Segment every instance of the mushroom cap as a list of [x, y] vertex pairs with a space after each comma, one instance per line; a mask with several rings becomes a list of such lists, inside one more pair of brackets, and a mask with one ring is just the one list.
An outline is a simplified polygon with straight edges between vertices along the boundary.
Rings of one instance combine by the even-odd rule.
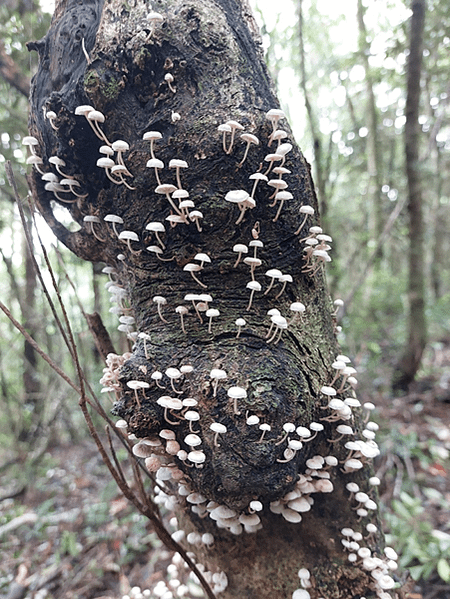
[[147, 16], [147, 20], [151, 22], [152, 23], [160, 23], [164, 21], [164, 16], [159, 13], [154, 11], [150, 11]]
[[227, 392], [228, 396], [229, 397], [233, 399], [243, 399], [247, 397], [247, 393], [245, 389], [242, 388], [237, 386], [234, 386], [229, 388]]
[[128, 171], [128, 170], [124, 165], [120, 164], [115, 164], [112, 168], [111, 166], [111, 171], [113, 174], [118, 172], [119, 173], [124, 173]]
[[174, 440], [175, 438], [175, 434], [172, 430], [168, 429], [163, 429], [159, 432], [159, 436], [164, 439], [167, 440]]
[[112, 222], [118, 224], [123, 224], [123, 219], [119, 216], [112, 214], [108, 214], [102, 219], [107, 222]]
[[187, 420], [192, 421], [197, 421], [201, 418], [200, 417], [199, 413], [193, 410], [188, 410], [184, 415]]
[[159, 159], [156, 158], [152, 159], [149, 159], [146, 164], [146, 167], [151, 168], [156, 168], [160, 169], [164, 168], [164, 162]]
[[191, 433], [184, 438], [184, 442], [191, 447], [196, 447], [202, 444], [202, 440], [197, 434]]
[[268, 185], [277, 189], [286, 189], [288, 186], [287, 182], [282, 179], [272, 179], [267, 182], [267, 186]]
[[280, 270], [276, 269], [268, 269], [270, 270], [266, 271], [265, 275], [271, 278], [277, 279], [278, 278], [281, 276], [282, 276], [282, 272]]
[[153, 302], [159, 304], [164, 305], [167, 303], [167, 299], [165, 297], [156, 295], [158, 296], [156, 296], [153, 297]]
[[268, 177], [265, 175], [261, 173], [257, 172], [249, 176], [249, 179], [254, 180], [261, 180], [268, 181]]
[[252, 143], [256, 145], [259, 145], [259, 140], [255, 135], [248, 133], [242, 133], [240, 137], [241, 137], [241, 139], [249, 143]]
[[100, 223], [101, 223], [101, 221], [99, 217], [94, 215], [87, 215], [83, 217], [83, 221], [85, 222]]
[[165, 232], [165, 228], [163, 224], [163, 223], [155, 221], [152, 222], [148, 223], [145, 228], [147, 230], [154, 232]]
[[163, 252], [163, 251], [160, 247], [155, 245], [150, 245], [152, 246], [147, 246], [146, 249], [150, 252], [158, 254], [162, 254]]
[[76, 115], [80, 115], [87, 116], [88, 113], [94, 111], [94, 109], [92, 106], [88, 105], [81, 105], [77, 107], [76, 106], [74, 113]]
[[32, 146], [39, 145], [38, 139], [33, 136], [24, 136], [22, 139], [22, 144], [25, 145]]
[[256, 281], [251, 281], [247, 283], [246, 287], [254, 291], [261, 291], [261, 287], [262, 288], [260, 283]]
[[66, 166], [66, 162], [57, 156], [50, 156], [48, 160], [49, 162], [50, 163], [55, 165], [56, 166]]
[[182, 400], [184, 408], [185, 407], [195, 407], [197, 404], [198, 406], [198, 401], [194, 398], [186, 398]]
[[171, 379], [172, 379], [176, 380], [182, 376], [182, 374], [179, 369], [172, 367], [170, 367], [166, 369], [165, 374]]
[[275, 198], [277, 200], [288, 200], [293, 199], [293, 197], [292, 193], [284, 190], [283, 190], [276, 193]]
[[99, 111], [94, 109], [87, 113], [87, 119], [91, 121], [94, 121], [102, 123], [105, 121], [105, 116]]
[[288, 136], [287, 132], [286, 131], [277, 129], [277, 130], [273, 132], [272, 137], [272, 139], [279, 141], [279, 140], [284, 139]]
[[173, 198], [178, 199], [185, 199], [189, 197], [189, 193], [187, 190], [181, 189], [177, 189], [173, 192], [172, 196]]
[[233, 251], [235, 252], [244, 253], [248, 253], [248, 248], [246, 245], [242, 244], [238, 243], [240, 244], [235, 244], [233, 247]]
[[202, 270], [200, 265], [192, 263], [188, 263], [183, 267], [183, 271], [192, 272], [197, 272], [201, 270]]
[[260, 422], [260, 418], [256, 415], [252, 415], [248, 417], [246, 421], [246, 424], [250, 426], [258, 424]]
[[228, 120], [225, 124], [229, 126], [232, 129], [240, 130], [244, 130], [244, 126], [242, 125], [238, 122], [234, 120]]
[[221, 423], [213, 422], [210, 426], [210, 428], [213, 432], [222, 434], [227, 432], [227, 427]]
[[[66, 185], [78, 187], [80, 186], [80, 183], [76, 180], [72, 178], [65, 178], [60, 180], [60, 185]], [[37, 155], [36, 158], [38, 158]]]
[[[296, 511], [289, 508], [284, 508], [281, 513], [284, 518], [288, 521], [293, 523], [297, 523], [301, 521], [302, 520], [302, 516]], [[305, 594], [305, 597], [310, 597], [309, 592], [307, 596]], [[295, 591], [293, 596], [294, 596], [296, 591]]]
[[129, 145], [126, 141], [122, 140], [115, 140], [117, 141], [113, 142], [111, 146], [114, 151], [119, 152], [125, 151], [129, 150]]
[[227, 374], [225, 370], [219, 369], [212, 369], [210, 372], [210, 377], [217, 380], [222, 380], [227, 378]]
[[163, 137], [161, 133], [157, 131], [147, 131], [149, 132], [145, 132], [142, 139], [146, 141], [149, 140], [157, 140], [162, 138]]
[[43, 164], [43, 159], [39, 156], [32, 154], [26, 159], [26, 163], [29, 164], [35, 165], [40, 164], [38, 165]]
[[281, 175], [286, 174], [291, 174], [292, 171], [289, 169], [283, 166], [276, 166], [278, 167], [274, 167], [272, 171], [273, 173]]
[[198, 450], [194, 450], [194, 451], [189, 452], [187, 458], [188, 460], [194, 463], [199, 464], [203, 463], [206, 459], [205, 455], [202, 451]]
[[172, 83], [174, 80], [174, 78], [172, 74], [170, 73], [166, 73], [166, 75], [164, 77], [165, 81]]
[[235, 322], [236, 326], [241, 327], [245, 326], [246, 322], [245, 319], [241, 318], [237, 318]]
[[285, 113], [280, 109], [270, 109], [265, 115], [268, 120], [272, 120], [281, 118], [285, 116]]
[[292, 144], [288, 143], [282, 143], [276, 150], [276, 154], [277, 154], [283, 157], [292, 150], [293, 147]]
[[210, 318], [216, 317], [220, 315], [220, 311], [217, 309], [211, 308], [206, 311], [206, 315], [209, 319]]
[[313, 215], [314, 213], [315, 212], [313, 207], [309, 205], [304, 205], [300, 207], [299, 211], [304, 214]]
[[198, 260], [203, 262], [207, 262], [210, 263], [211, 261], [210, 257], [205, 253], [199, 253], [195, 255], [194, 260]]
[[320, 390], [322, 394], [323, 394], [330, 397], [331, 396], [335, 396], [337, 393], [336, 389], [330, 386], [322, 386]]
[[169, 163], [169, 168], [188, 168], [188, 164], [186, 161], [179, 159], [171, 159]]
[[185, 223], [185, 221], [183, 217], [176, 214], [169, 214], [171, 215], [167, 216], [165, 220], [170, 221], [168, 222], [180, 224]]
[[271, 154], [267, 154], [264, 158], [264, 161], [271, 162], [282, 160], [283, 156], [279, 154], [275, 153], [269, 153]]
[[115, 162], [111, 159], [107, 157], [102, 157], [97, 160], [96, 165], [101, 168], [112, 168], [115, 164]]
[[290, 306], [290, 310], [296, 312], [303, 313], [306, 309], [305, 305], [303, 303], [299, 302], [293, 302]]
[[[190, 208], [196, 207], [193, 201], [188, 199], [187, 199], [179, 202], [179, 209]], [[174, 191], [173, 197], [175, 196], [175, 192]]]
[[227, 194], [226, 193], [225, 200], [230, 202], [233, 203], [240, 203], [246, 200], [250, 197], [248, 193], [244, 190], [231, 190]]
[[125, 230], [119, 233], [119, 239], [124, 240], [139, 241], [139, 237], [136, 233], [132, 231]]
[[159, 194], [169, 194], [177, 190], [177, 186], [170, 184], [161, 184], [156, 187], [154, 191]]

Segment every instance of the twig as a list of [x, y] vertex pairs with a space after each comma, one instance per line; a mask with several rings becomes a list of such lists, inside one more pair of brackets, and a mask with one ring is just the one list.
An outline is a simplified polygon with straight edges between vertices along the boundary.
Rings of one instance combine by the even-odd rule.
[[58, 375], [62, 378], [81, 396], [81, 388], [76, 385], [59, 367], [40, 347], [24, 328], [12, 315], [6, 306], [0, 301], [0, 308], [33, 348], [50, 366]]

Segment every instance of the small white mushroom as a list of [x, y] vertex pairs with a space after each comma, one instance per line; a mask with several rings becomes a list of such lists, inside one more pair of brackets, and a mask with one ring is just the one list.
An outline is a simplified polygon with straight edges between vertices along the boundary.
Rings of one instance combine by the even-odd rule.
[[233, 386], [228, 389], [227, 394], [230, 399], [233, 400], [233, 410], [235, 414], [239, 415], [240, 413], [237, 403], [239, 399], [243, 399], [247, 398], [247, 394], [246, 390], [242, 388], [237, 386]]
[[151, 158], [154, 159], [156, 158], [154, 154], [154, 145], [155, 141], [159, 140], [163, 137], [161, 133], [157, 131], [151, 131], [144, 133], [143, 138], [144, 141], [150, 141], [150, 148]]
[[158, 314], [161, 320], [165, 323], [167, 323], [167, 322], [162, 315], [162, 306], [168, 303], [165, 297], [161, 296], [154, 296], [153, 298], [153, 302], [157, 304], [157, 306]]
[[169, 163], [169, 169], [171, 168], [175, 168], [176, 170], [176, 178], [178, 186], [178, 189], [182, 190], [182, 186], [180, 176], [180, 169], [183, 168], [188, 168], [188, 165], [186, 161], [178, 159], [172, 159]]
[[250, 310], [252, 305], [253, 297], [255, 291], [261, 291], [262, 288], [260, 283], [252, 280], [252, 281], [248, 282], [246, 286], [247, 288], [251, 290], [250, 295], [249, 301], [248, 305], [246, 309], [248, 311]]
[[224, 380], [227, 378], [227, 374], [225, 370], [215, 368], [210, 371], [210, 376], [212, 380], [213, 396], [214, 398], [215, 396], [216, 398], [219, 381]]
[[168, 85], [169, 89], [174, 93], [176, 93], [176, 89], [172, 86], [174, 79], [173, 75], [170, 73], [166, 73], [166, 76], [165, 74], [164, 79]]
[[214, 422], [210, 425], [210, 429], [215, 433], [214, 436], [214, 444], [217, 448], [218, 447], [220, 446], [218, 442], [217, 442], [219, 434], [225, 434], [227, 431], [227, 427], [220, 423]]
[[118, 238], [126, 243], [129, 249], [132, 254], [138, 254], [142, 251], [140, 250], [134, 250], [131, 246], [131, 241], [139, 242], [139, 238], [137, 234], [132, 231], [124, 230], [120, 233]]
[[235, 323], [238, 328], [237, 335], [236, 333], [236, 338], [239, 338], [241, 332], [242, 326], [243, 328], [246, 324], [246, 323], [245, 319], [241, 318], [237, 318], [239, 319], [236, 319]]
[[246, 142], [246, 146], [243, 157], [241, 161], [238, 165], [238, 167], [241, 167], [245, 161], [247, 157], [250, 145], [252, 144], [257, 145], [259, 145], [259, 140], [255, 135], [248, 133], [243, 133], [240, 137], [242, 140]]

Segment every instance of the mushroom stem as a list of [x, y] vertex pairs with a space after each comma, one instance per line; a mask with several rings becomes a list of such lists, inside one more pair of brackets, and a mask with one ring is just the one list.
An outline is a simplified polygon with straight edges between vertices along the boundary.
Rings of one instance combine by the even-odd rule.
[[251, 289], [250, 297], [248, 306], [247, 306], [246, 310], [249, 311], [251, 308], [253, 297], [255, 290], [256, 289]]
[[280, 215], [282, 207], [283, 207], [284, 202], [283, 198], [280, 202], [280, 204], [278, 210], [274, 219], [273, 218], [273, 222], [276, 222], [278, 219]]
[[201, 287], [206, 289], [207, 287], [207, 285], [206, 285], [199, 280], [196, 276], [194, 272], [195, 271], [190, 271], [190, 273], [193, 278]]

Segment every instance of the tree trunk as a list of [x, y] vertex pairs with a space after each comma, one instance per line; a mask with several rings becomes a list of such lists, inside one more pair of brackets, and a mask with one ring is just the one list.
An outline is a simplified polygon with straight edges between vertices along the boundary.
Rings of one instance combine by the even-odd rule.
[[[314, 598], [386, 597], [359, 555], [349, 562], [341, 531], [345, 526], [361, 534], [359, 543], [380, 558], [378, 571], [386, 572], [380, 532], [367, 535], [365, 526], [377, 518], [374, 503], [366, 516], [345, 486], [352, 481], [372, 497], [370, 456], [378, 452], [374, 441], [363, 442], [363, 415], [358, 408], [329, 409], [325, 386], [332, 384], [332, 364], [338, 351], [331, 307], [320, 260], [308, 271], [299, 242], [318, 218], [309, 217], [301, 233], [295, 234], [304, 216], [298, 212], [304, 204], [318, 208], [309, 168], [297, 146], [278, 148], [266, 112], [279, 107], [260, 52], [256, 30], [246, 4], [231, 0], [161, 0], [153, 4], [165, 20], [152, 26], [147, 19], [149, 2], [80, 2], [61, 1], [46, 39], [30, 45], [40, 53], [40, 67], [33, 83], [30, 131], [37, 138], [44, 163], [56, 154], [66, 162], [62, 169], [80, 183], [79, 197], [67, 205], [80, 230], [72, 233], [55, 219], [52, 202], [60, 203], [35, 171], [31, 180], [38, 207], [60, 240], [82, 258], [114, 266], [112, 292], [122, 315], [134, 314], [133, 351], [120, 369], [120, 393], [114, 409], [136, 437], [155, 439], [163, 429], [179, 443], [149, 462], [167, 493], [158, 498], [175, 511], [183, 530], [213, 534], [213, 547], [187, 545], [209, 572], [225, 572], [229, 583], [221, 598], [284, 599], [300, 586], [297, 570], [308, 568], [312, 584], [305, 596]], [[273, 189], [262, 180], [241, 208], [225, 199], [230, 191], [253, 189], [252, 173], [268, 171], [266, 156], [280, 150], [290, 171], [283, 175], [294, 198], [272, 204]], [[123, 154], [126, 171], [106, 174], [96, 166], [101, 142], [83, 115], [73, 114], [77, 106], [89, 104], [104, 114], [105, 122], [99, 126], [109, 141], [126, 140], [130, 149]], [[173, 184], [172, 190], [183, 188], [204, 218], [195, 221], [194, 207], [183, 208], [175, 194], [156, 193], [156, 168], [146, 165], [152, 153], [166, 165], [157, 172], [162, 182]], [[349, 453], [335, 428], [345, 420], [360, 441], [359, 464], [344, 463]], [[217, 132], [219, 124], [235, 119], [260, 140], [244, 157], [246, 142], [237, 134]], [[138, 240], [122, 241], [104, 217], [113, 214], [123, 219], [117, 230], [135, 232]], [[340, 375], [333, 384], [339, 399], [354, 396], [350, 385]], [[277, 308], [286, 319], [269, 334], [268, 310]], [[271, 283], [265, 271], [275, 268], [293, 279]], [[168, 161], [180, 158], [188, 163], [178, 178]], [[157, 235], [144, 227], [151, 222], [164, 222], [166, 231]], [[200, 449], [194, 450], [185, 438], [193, 431], [201, 439]], [[183, 495], [188, 491], [200, 494], [191, 510]], [[238, 263], [235, 244], [244, 244], [250, 249]], [[225, 370], [227, 378], [215, 384], [212, 369]], [[302, 497], [304, 516], [287, 504]], [[294, 432], [290, 424], [311, 429], [299, 447], [301, 428]], [[151, 130], [163, 134], [155, 143], [142, 138]], [[209, 427], [215, 421], [228, 429], [217, 436]], [[297, 301], [307, 306], [303, 315], [291, 311]], [[126, 383], [138, 380], [147, 387], [134, 391]], [[240, 388], [242, 397], [233, 401], [230, 388]], [[57, 113], [52, 122], [43, 115], [48, 109]], [[86, 223], [84, 216], [99, 216], [99, 222]], [[313, 421], [325, 427], [316, 437]], [[279, 126], [293, 136], [284, 121]], [[151, 375], [164, 373], [157, 383]], [[172, 478], [166, 478], [168, 461]], [[335, 467], [331, 455], [341, 460]]]
[[425, 313], [424, 231], [422, 204], [421, 176], [419, 158], [419, 124], [420, 88], [423, 50], [423, 38], [426, 4], [425, 0], [412, 0], [412, 11], [410, 35], [410, 48], [408, 60], [405, 135], [405, 164], [408, 188], [409, 240], [408, 265], [408, 319], [407, 340], [405, 348], [394, 375], [393, 386], [395, 390], [405, 391], [413, 380], [420, 366], [423, 352], [426, 342], [427, 331]]
[[313, 109], [308, 91], [304, 42], [304, 29], [303, 0], [298, 0], [297, 10], [298, 16], [298, 34], [300, 61], [300, 74], [301, 86], [303, 94], [313, 146], [314, 164], [313, 162], [315, 185], [317, 192], [322, 222], [326, 223], [328, 218], [328, 209], [329, 199], [327, 191], [327, 185], [329, 178], [329, 169], [324, 168], [325, 163], [323, 155], [323, 140], [316, 115]]
[[[369, 222], [369, 231], [373, 236], [375, 240], [378, 240], [382, 234], [384, 225], [381, 190], [380, 147], [378, 131], [378, 116], [375, 96], [373, 88], [373, 83], [372, 70], [369, 62], [370, 48], [370, 44], [367, 37], [367, 32], [364, 18], [365, 14], [365, 9], [362, 0], [358, 0], [357, 9], [357, 17], [359, 33], [359, 52], [365, 71], [366, 105], [365, 113], [368, 132], [366, 142], [367, 164], [368, 183], [367, 190], [367, 196], [372, 216], [371, 222]], [[377, 258], [381, 258], [382, 254], [382, 246], [377, 254]]]

